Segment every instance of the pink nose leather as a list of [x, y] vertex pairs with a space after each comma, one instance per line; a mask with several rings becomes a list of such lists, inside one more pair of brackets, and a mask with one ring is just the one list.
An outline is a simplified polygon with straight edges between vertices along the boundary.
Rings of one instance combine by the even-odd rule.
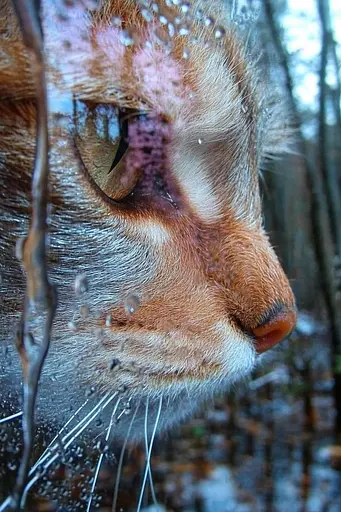
[[284, 339], [293, 329], [296, 323], [296, 315], [295, 311], [281, 312], [269, 322], [253, 329], [253, 333], [256, 338], [256, 351], [260, 354], [270, 349]]

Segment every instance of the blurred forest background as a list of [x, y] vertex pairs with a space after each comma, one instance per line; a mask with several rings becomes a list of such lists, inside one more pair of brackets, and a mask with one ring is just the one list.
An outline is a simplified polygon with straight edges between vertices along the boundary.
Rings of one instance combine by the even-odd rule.
[[[341, 3], [337, 0], [246, 0], [231, 2], [238, 25], [247, 32], [252, 21], [258, 24], [256, 44], [263, 50], [261, 59], [281, 97], [285, 96], [297, 131], [295, 154], [270, 163], [262, 173], [261, 185], [265, 208], [265, 223], [273, 244], [291, 281], [296, 296], [299, 313], [297, 328], [288, 341], [262, 357], [262, 363], [249, 384], [241, 385], [226, 397], [222, 397], [182, 428], [156, 443], [152, 458], [153, 482], [159, 505], [151, 505], [153, 492], [151, 488], [145, 493], [144, 510], [151, 512], [324, 512], [339, 512], [341, 508], [341, 103]], [[54, 492], [62, 506], [58, 510], [83, 510], [88, 494], [83, 490], [88, 470], [60, 468], [51, 481], [51, 475], [38, 490], [39, 499], [30, 502], [29, 511], [56, 510], [50, 499]], [[120, 481], [117, 510], [135, 511], [145, 462], [145, 448], [131, 447], [126, 456]], [[114, 476], [118, 461], [106, 454], [98, 485], [102, 499], [96, 505], [103, 511], [111, 512]], [[83, 482], [78, 493], [75, 483], [77, 479]], [[9, 473], [17, 468], [8, 466]]]

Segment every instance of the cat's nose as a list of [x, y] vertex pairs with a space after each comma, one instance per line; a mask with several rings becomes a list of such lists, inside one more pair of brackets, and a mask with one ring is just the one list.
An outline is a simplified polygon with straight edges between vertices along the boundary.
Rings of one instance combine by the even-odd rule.
[[296, 311], [293, 309], [282, 309], [273, 314], [268, 315], [267, 320], [258, 326], [252, 329], [254, 335], [256, 340], [255, 344], [257, 353], [262, 353], [270, 349], [284, 339], [294, 328], [296, 324]]

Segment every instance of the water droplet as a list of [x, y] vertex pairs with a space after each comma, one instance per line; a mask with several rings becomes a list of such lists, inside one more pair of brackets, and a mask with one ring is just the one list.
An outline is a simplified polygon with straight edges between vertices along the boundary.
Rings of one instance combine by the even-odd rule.
[[104, 440], [99, 440], [96, 445], [96, 448], [99, 452], [104, 453], [109, 450], [109, 448], [108, 444], [103, 441]]
[[78, 329], [77, 324], [73, 321], [69, 321], [68, 323], [68, 327], [71, 331], [76, 332]]
[[168, 24], [168, 20], [164, 15], [160, 15], [159, 18], [159, 20], [162, 25], [166, 25]]
[[216, 39], [220, 39], [224, 37], [226, 32], [224, 28], [225, 27], [219, 26], [217, 27], [216, 27], [214, 32], [214, 36]]
[[188, 26], [187, 25], [183, 25], [179, 27], [178, 31], [179, 35], [184, 36], [188, 35], [190, 32], [190, 30]]
[[131, 32], [126, 29], [123, 29], [120, 35], [120, 39], [122, 43], [126, 46], [130, 46], [134, 44], [134, 39], [131, 33]]
[[122, 21], [120, 17], [116, 17], [116, 16], [112, 18], [111, 19], [111, 24], [117, 27], [121, 27], [122, 23]]
[[208, 17], [205, 18], [204, 22], [205, 26], [209, 27], [210, 26], [214, 24], [214, 20], [213, 18], [208, 16]]
[[111, 363], [110, 368], [111, 371], [120, 366], [120, 360], [116, 358], [114, 358]]
[[155, 2], [153, 3], [152, 3], [151, 7], [154, 12], [157, 13], [159, 10], [159, 5]]
[[204, 17], [204, 11], [203, 13], [202, 9], [197, 9], [195, 13], [195, 18], [200, 21], [202, 21]]
[[95, 392], [95, 388], [96, 387], [92, 386], [91, 387], [87, 389], [85, 394], [87, 398], [94, 394]]
[[102, 418], [97, 418], [95, 422], [95, 425], [98, 427], [102, 425], [103, 423], [103, 422]]
[[141, 14], [144, 19], [148, 22], [151, 22], [153, 20], [153, 16], [152, 13], [150, 13], [148, 9], [144, 8], [141, 10]]
[[16, 464], [14, 463], [16, 462], [11, 461], [9, 462], [8, 462], [7, 466], [10, 471], [15, 471], [17, 468]]
[[189, 50], [186, 48], [183, 49], [183, 53], [182, 55], [184, 59], [188, 59], [190, 55]]
[[181, 2], [180, 8], [183, 13], [188, 13], [189, 10], [191, 6], [189, 2], [183, 2], [182, 4]]
[[24, 247], [26, 239], [25, 237], [21, 237], [16, 240], [15, 250], [15, 254], [16, 258], [20, 261], [23, 261], [24, 255]]
[[47, 469], [43, 467], [45, 466], [40, 466], [39, 468], [38, 466], [35, 472], [35, 478], [36, 476], [39, 480], [45, 473], [46, 475]]
[[131, 403], [132, 402], [128, 401], [124, 404], [124, 408], [127, 409], [131, 409]]
[[168, 32], [171, 38], [174, 37], [175, 33], [175, 29], [173, 24], [169, 23], [168, 24]]
[[198, 144], [200, 144], [200, 146], [203, 142], [204, 141], [200, 138], [198, 138]]
[[2, 442], [6, 442], [8, 438], [8, 434], [6, 432], [2, 431], [0, 435], [0, 441]]
[[112, 325], [112, 317], [111, 313], [108, 313], [106, 316], [106, 318], [105, 323], [106, 327], [111, 327]]
[[[118, 462], [112, 450], [111, 451], [110, 449], [105, 452], [105, 458], [107, 462], [108, 463], [112, 466], [116, 465], [116, 467]], [[119, 509], [121, 510], [123, 511], [123, 509]]]
[[75, 454], [79, 457], [83, 457], [84, 453], [84, 450], [80, 447], [82, 446], [77, 446], [75, 452]]
[[130, 401], [128, 401], [124, 406], [123, 412], [125, 415], [129, 415], [131, 413], [132, 407]]
[[132, 294], [130, 294], [126, 299], [124, 305], [125, 311], [130, 315], [134, 314], [139, 307], [140, 307], [140, 303], [139, 299], [136, 295]]
[[74, 283], [75, 294], [78, 296], [88, 291], [88, 282], [87, 278], [85, 274], [81, 274], [76, 276]]

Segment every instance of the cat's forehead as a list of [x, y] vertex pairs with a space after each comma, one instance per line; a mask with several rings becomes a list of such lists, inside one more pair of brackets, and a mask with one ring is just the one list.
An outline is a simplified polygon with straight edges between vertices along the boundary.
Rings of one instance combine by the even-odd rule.
[[[152, 110], [162, 114], [175, 123], [185, 122], [197, 138], [196, 128], [200, 126], [201, 136], [220, 140], [219, 134], [234, 133], [240, 129], [239, 137], [250, 131], [257, 107], [257, 94], [252, 82], [242, 46], [237, 44], [233, 27], [225, 19], [225, 28], [219, 25], [224, 35], [219, 42], [214, 40], [214, 31], [197, 22], [190, 24], [191, 36], [180, 31], [169, 37], [168, 30], [157, 18], [146, 19], [146, 15], [131, 2], [119, 6], [111, 1], [104, 11], [98, 10], [91, 15], [78, 7], [69, 8], [63, 15], [55, 6], [50, 6], [44, 11], [45, 42], [50, 82], [57, 90], [59, 96], [71, 94], [81, 99], [98, 103], [108, 103], [144, 111]], [[182, 14], [173, 7], [172, 16]], [[125, 13], [128, 4], [129, 12]]]

